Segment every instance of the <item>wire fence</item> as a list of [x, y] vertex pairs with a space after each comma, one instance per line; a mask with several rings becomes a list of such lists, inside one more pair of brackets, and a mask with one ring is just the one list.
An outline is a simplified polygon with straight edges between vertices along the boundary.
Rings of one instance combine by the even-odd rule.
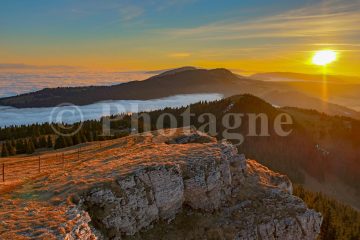
[[87, 159], [86, 157], [89, 156], [89, 151], [99, 149], [105, 145], [101, 143], [93, 143], [91, 144], [86, 144], [78, 145], [74, 147], [65, 151], [56, 153], [47, 153], [40, 155], [33, 156], [29, 156], [25, 157], [20, 160], [17, 158], [8, 158], [0, 159], [0, 182], [16, 181], [30, 177], [60, 169], [65, 169], [70, 167]]

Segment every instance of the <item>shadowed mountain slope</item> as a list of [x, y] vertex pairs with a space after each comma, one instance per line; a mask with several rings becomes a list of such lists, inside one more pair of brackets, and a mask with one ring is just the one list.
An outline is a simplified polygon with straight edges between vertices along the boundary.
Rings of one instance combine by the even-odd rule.
[[112, 86], [100, 86], [45, 89], [32, 93], [24, 94], [18, 96], [0, 99], [0, 105], [6, 105], [20, 108], [33, 107], [52, 107], [65, 102], [72, 103], [78, 105], [84, 105], [106, 100], [129, 100], [133, 99], [142, 100], [166, 97], [173, 95], [197, 93], [211, 93], [221, 91], [221, 89], [228, 89], [242, 79], [225, 69], [203, 70], [190, 70], [180, 71], [172, 70], [150, 78], [143, 81], [134, 81]]

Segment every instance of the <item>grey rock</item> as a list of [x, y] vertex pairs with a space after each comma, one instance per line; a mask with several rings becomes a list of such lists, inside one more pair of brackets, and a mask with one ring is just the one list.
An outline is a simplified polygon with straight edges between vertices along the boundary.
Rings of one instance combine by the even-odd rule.
[[[115, 185], [95, 188], [86, 194], [84, 203], [98, 229], [109, 239], [120, 239], [136, 235], [135, 239], [153, 239], [156, 231], [156, 239], [287, 239], [315, 239], [319, 233], [322, 219], [320, 214], [310, 209], [298, 198], [292, 195], [292, 184], [286, 176], [273, 172], [255, 161], [246, 159], [243, 154], [238, 154], [236, 147], [226, 141], [216, 142], [208, 141], [185, 156], [180, 156], [178, 161], [173, 159], [169, 164], [155, 162], [151, 165], [139, 168], [118, 179]], [[171, 143], [190, 143], [198, 144], [195, 140], [204, 135], [196, 132], [194, 136], [186, 132], [186, 136], [177, 136]], [[89, 235], [84, 231], [84, 238], [78, 239], [85, 239]], [[194, 227], [194, 219], [196, 215], [196, 223]]]
[[76, 207], [75, 207], [68, 209], [67, 215], [70, 219], [70, 220], [75, 222], [75, 224], [71, 231], [65, 235], [64, 239], [67, 240], [74, 240], [78, 239], [87, 240], [93, 240], [97, 239], [90, 226], [89, 223], [91, 219], [88, 213], [84, 211], [80, 210]]
[[118, 184], [117, 188], [109, 189], [96, 189], [90, 192], [86, 199], [85, 203], [92, 213], [92, 215], [100, 225], [102, 229], [106, 229], [106, 231], [110, 237], [119, 237], [122, 235], [132, 235], [140, 230], [149, 226], [155, 221], [160, 219], [169, 220], [173, 219], [180, 210], [182, 206], [184, 189], [180, 168], [175, 165], [171, 166], [159, 166], [147, 168], [125, 177], [118, 180]]

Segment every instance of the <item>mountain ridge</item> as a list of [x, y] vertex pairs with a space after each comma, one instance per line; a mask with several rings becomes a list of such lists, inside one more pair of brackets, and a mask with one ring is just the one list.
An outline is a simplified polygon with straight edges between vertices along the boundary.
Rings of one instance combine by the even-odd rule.
[[157, 70], [145, 72], [148, 73], [155, 74], [159, 76], [163, 75], [167, 75], [176, 73], [189, 70], [194, 70], [198, 69], [198, 68], [190, 66], [185, 66], [183, 67], [175, 68], [163, 70]]
[[[354, 110], [353, 106], [360, 108], [360, 102], [357, 97], [360, 90], [360, 85], [344, 84], [329, 84], [329, 96], [335, 96], [327, 101], [321, 100], [319, 94], [323, 86], [321, 82], [274, 82], [258, 80], [235, 74], [228, 70], [223, 68], [209, 69], [200, 69], [193, 67], [183, 67], [166, 71], [142, 81], [132, 81], [111, 86], [66, 87], [60, 88], [46, 88], [38, 91], [0, 99], [0, 105], [16, 107], [16, 108], [53, 107], [63, 103], [71, 103], [77, 105], [86, 105], [102, 101], [117, 100], [145, 100], [162, 98], [174, 95], [206, 93], [217, 93], [222, 94], [226, 97], [238, 94], [244, 94], [249, 93], [264, 98], [271, 103], [280, 107], [288, 106], [293, 107], [304, 107], [304, 102], [310, 103], [307, 108], [333, 115], [342, 115], [360, 119], [360, 112]], [[297, 99], [300, 101], [293, 101]]]
[[64, 102], [71, 103], [77, 105], [85, 105], [105, 100], [145, 100], [166, 97], [173, 95], [197, 93], [201, 92], [210, 93], [216, 92], [223, 83], [229, 84], [232, 82], [240, 79], [229, 71], [224, 69], [220, 69], [206, 70], [202, 69], [192, 70], [187, 69], [180, 72], [170, 71], [150, 78], [142, 81], [133, 81], [111, 86], [68, 87], [64, 88], [46, 88], [37, 92], [22, 94], [17, 96], [4, 98], [0, 98], [0, 105], [10, 106], [19, 108], [38, 107], [53, 107]]

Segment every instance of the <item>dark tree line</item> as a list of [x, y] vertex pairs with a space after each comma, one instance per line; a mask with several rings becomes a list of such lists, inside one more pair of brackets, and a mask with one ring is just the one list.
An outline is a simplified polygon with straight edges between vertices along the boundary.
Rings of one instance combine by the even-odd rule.
[[36, 149], [43, 148], [53, 148], [53, 141], [51, 136], [46, 136], [42, 136], [38, 138], [34, 137], [27, 139], [21, 139], [6, 141], [2, 143], [1, 150], [1, 157], [6, 157], [13, 156], [19, 154], [30, 154], [34, 153]]
[[[55, 135], [54, 129], [47, 123], [43, 124], [36, 124], [25, 126], [12, 126], [4, 128], [0, 128], [1, 157], [13, 156], [19, 154], [32, 154], [38, 149], [48, 148], [49, 149], [60, 149], [76, 145], [87, 142], [98, 141], [102, 141], [117, 138], [128, 135], [131, 123], [130, 117], [127, 117], [122, 120], [112, 122], [111, 127], [112, 131], [110, 136], [102, 136], [102, 120], [93, 120], [84, 122], [79, 132], [74, 135], [71, 134], [73, 130], [79, 128], [79, 123], [65, 125], [67, 130], [59, 130], [64, 136]], [[54, 128], [60, 129], [58, 125], [53, 125]]]
[[323, 218], [319, 240], [356, 240], [360, 239], [360, 213], [350, 207], [328, 197], [321, 193], [316, 193], [306, 190], [302, 186], [298, 185], [294, 185], [294, 194], [299, 197], [305, 201], [308, 207], [314, 209], [322, 214]]
[[24, 138], [39, 137], [45, 135], [50, 135], [54, 134], [54, 133], [49, 123], [45, 123], [43, 124], [22, 125], [20, 126], [11, 126], [3, 128], [0, 128], [0, 141], [5, 141], [11, 139], [19, 139]]

